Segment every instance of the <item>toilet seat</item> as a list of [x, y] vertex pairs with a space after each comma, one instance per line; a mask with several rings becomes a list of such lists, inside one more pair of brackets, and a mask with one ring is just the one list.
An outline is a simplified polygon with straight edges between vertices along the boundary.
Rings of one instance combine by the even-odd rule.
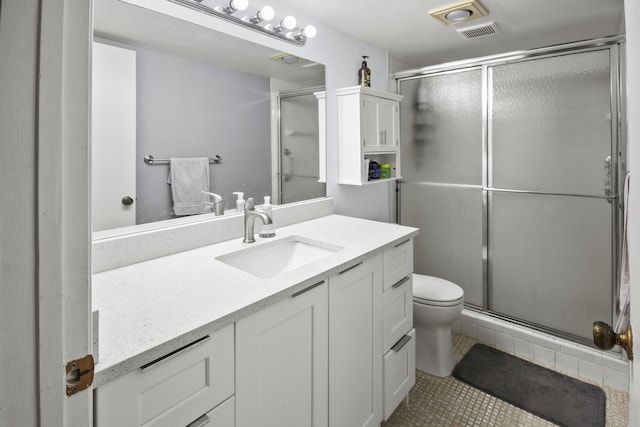
[[457, 285], [449, 281], [436, 277], [417, 274], [413, 274], [413, 295], [414, 302], [427, 305], [438, 306], [454, 306], [463, 303], [464, 299], [464, 290]]

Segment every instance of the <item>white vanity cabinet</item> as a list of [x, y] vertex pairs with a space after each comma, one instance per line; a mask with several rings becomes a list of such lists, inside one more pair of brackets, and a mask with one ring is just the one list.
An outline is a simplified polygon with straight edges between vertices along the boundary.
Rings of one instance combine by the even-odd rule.
[[328, 368], [328, 287], [325, 280], [237, 322], [236, 329], [236, 427], [328, 426], [327, 388]]
[[229, 406], [233, 406], [234, 382], [234, 326], [230, 325], [177, 351], [164, 356], [134, 371], [128, 373], [95, 389], [95, 402], [94, 417], [96, 427], [173, 427], [190, 425], [209, 412], [214, 423], [207, 423], [212, 427], [233, 427], [234, 421], [229, 418]]
[[369, 180], [368, 175], [367, 161], [375, 161], [380, 164], [387, 163], [391, 165], [391, 179], [401, 178], [399, 136], [399, 106], [402, 96], [365, 87], [355, 86], [337, 90], [338, 106], [339, 175], [339, 184], [361, 185], [368, 183], [385, 182], [385, 178]]
[[330, 307], [329, 324], [329, 425], [354, 427], [379, 426], [382, 419], [382, 253], [344, 269], [338, 274], [329, 278], [329, 303]]
[[386, 250], [383, 255], [383, 304], [382, 311], [383, 325], [382, 330], [383, 340], [383, 419], [387, 420], [415, 383], [415, 331], [413, 327], [413, 301], [412, 284], [413, 262], [413, 240], [407, 239]]

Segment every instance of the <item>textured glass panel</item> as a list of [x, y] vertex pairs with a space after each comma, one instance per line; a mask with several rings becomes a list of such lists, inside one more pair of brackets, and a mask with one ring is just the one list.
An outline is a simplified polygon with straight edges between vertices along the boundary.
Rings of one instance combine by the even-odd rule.
[[604, 176], [603, 161], [611, 154], [610, 63], [608, 50], [599, 51], [573, 54], [493, 67], [490, 71], [490, 144], [493, 159], [491, 164], [493, 181], [490, 185], [496, 188], [520, 189], [562, 193], [604, 195]]
[[489, 309], [544, 326], [590, 339], [592, 335], [592, 323], [597, 320], [611, 321], [612, 308], [611, 302], [612, 276], [611, 253], [612, 248], [611, 223], [611, 205], [604, 199], [494, 192], [490, 201], [489, 247], [490, 253]]
[[401, 224], [420, 228], [420, 235], [415, 239], [414, 250], [414, 272], [449, 279], [463, 288], [465, 293], [465, 302], [481, 306], [483, 288], [482, 277], [482, 190], [478, 188], [462, 188], [437, 186], [402, 182], [401, 187]]
[[480, 70], [472, 70], [400, 82], [400, 93], [405, 96], [401, 103], [400, 126], [400, 136], [402, 156], [402, 175], [404, 180], [417, 181], [482, 185], [482, 87]]
[[281, 98], [280, 103], [280, 165], [281, 203], [287, 203], [325, 196], [325, 184], [318, 182], [319, 173], [318, 114], [318, 105], [316, 97], [312, 94]]

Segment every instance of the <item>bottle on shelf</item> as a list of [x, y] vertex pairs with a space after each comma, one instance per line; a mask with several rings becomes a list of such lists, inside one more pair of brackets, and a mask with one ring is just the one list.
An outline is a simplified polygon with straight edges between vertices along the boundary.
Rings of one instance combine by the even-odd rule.
[[367, 64], [366, 60], [369, 56], [363, 56], [363, 60], [361, 66], [361, 67], [358, 72], [359, 76], [359, 85], [362, 86], [370, 87], [371, 85], [371, 71]]

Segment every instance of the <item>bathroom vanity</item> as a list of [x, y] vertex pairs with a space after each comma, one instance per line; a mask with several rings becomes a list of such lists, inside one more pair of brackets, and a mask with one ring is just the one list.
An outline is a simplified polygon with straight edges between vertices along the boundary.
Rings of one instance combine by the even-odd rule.
[[95, 426], [236, 426], [379, 426], [393, 411], [415, 383], [415, 344], [412, 317], [413, 238], [419, 231], [414, 228], [335, 215], [329, 215], [278, 228], [275, 239], [259, 239], [253, 244], [244, 244], [237, 238], [96, 273], [93, 278], [94, 310], [100, 311], [99, 356], [95, 379]]

